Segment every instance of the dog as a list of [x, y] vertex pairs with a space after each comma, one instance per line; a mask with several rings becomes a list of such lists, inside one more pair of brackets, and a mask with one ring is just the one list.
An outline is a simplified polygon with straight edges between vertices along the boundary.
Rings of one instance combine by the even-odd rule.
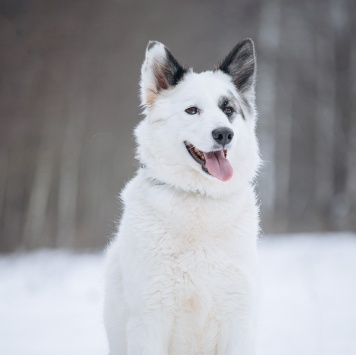
[[254, 337], [258, 268], [257, 240], [259, 233], [259, 210], [254, 185], [260, 162], [258, 144], [255, 132], [256, 121], [255, 92], [256, 63], [254, 45], [251, 39], [245, 39], [234, 47], [231, 51], [213, 70], [197, 73], [179, 63], [165, 45], [156, 41], [149, 41], [141, 71], [140, 94], [145, 117], [136, 128], [137, 156], [140, 166], [135, 177], [127, 183], [121, 194], [124, 210], [117, 234], [109, 246], [106, 254], [104, 317], [111, 355], [254, 355]]

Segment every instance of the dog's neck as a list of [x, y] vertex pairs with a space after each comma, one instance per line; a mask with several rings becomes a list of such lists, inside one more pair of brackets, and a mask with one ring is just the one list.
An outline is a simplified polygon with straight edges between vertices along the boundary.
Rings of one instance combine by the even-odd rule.
[[[167, 183], [156, 178], [150, 176], [150, 177], [147, 178], [156, 185], [161, 185], [170, 186], [172, 185], [168, 184]], [[143, 163], [140, 164], [140, 169], [147, 169], [147, 165]]]
[[206, 194], [198, 189], [194, 190], [186, 190], [161, 180], [153, 176], [152, 176], [148, 173], [149, 169], [145, 163], [141, 163], [140, 165], [140, 169], [142, 169], [146, 171], [146, 179], [152, 183], [157, 186], [160, 186], [177, 191], [180, 191], [189, 194], [196, 194], [204, 196]]

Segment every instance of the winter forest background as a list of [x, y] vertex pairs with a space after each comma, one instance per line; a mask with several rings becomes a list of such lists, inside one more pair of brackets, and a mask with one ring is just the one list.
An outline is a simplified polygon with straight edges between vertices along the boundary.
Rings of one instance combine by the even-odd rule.
[[0, 251], [5, 252], [42, 247], [101, 248], [106, 245], [120, 215], [117, 194], [136, 169], [132, 131], [141, 118], [138, 97], [138, 85], [140, 69], [148, 39], [158, 40], [166, 44], [183, 64], [192, 65], [197, 71], [212, 68], [241, 38], [250, 37], [255, 40], [258, 62], [257, 102], [259, 110], [258, 135], [265, 164], [260, 175], [258, 187], [261, 202], [262, 228], [267, 233], [356, 230], [356, 45], [356, 2], [352, 0], [324, 0], [302, 1], [290, 0], [186, 1], [67, 0], [1, 0], [0, 6]]

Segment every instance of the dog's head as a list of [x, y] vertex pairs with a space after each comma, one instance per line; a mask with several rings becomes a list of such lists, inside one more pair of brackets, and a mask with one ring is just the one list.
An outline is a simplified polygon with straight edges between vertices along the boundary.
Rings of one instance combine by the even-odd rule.
[[137, 156], [141, 163], [146, 166], [151, 177], [186, 191], [196, 191], [210, 195], [217, 195], [237, 189], [240, 184], [252, 181], [256, 173], [259, 163], [258, 145], [255, 135], [256, 112], [255, 107], [255, 78], [256, 68], [253, 40], [247, 39], [235, 46], [225, 59], [213, 70], [195, 74], [192, 69], [181, 66], [166, 47], [158, 42], [149, 42], [141, 73], [141, 99], [146, 117], [135, 130], [138, 145]]

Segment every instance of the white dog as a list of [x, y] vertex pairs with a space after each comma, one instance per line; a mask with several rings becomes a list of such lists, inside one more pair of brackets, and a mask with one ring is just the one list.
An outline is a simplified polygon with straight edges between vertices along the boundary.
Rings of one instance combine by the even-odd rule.
[[141, 73], [141, 97], [146, 116], [134, 131], [137, 141], [137, 158], [142, 165], [137, 174], [127, 185], [121, 195], [125, 207], [119, 230], [107, 252], [106, 279], [105, 320], [111, 355], [249, 355], [254, 353], [254, 327], [257, 274], [257, 238], [259, 231], [259, 215], [253, 183], [260, 161], [255, 130], [256, 117], [255, 104], [255, 58], [253, 42], [249, 38], [239, 43], [213, 71], [198, 73], [181, 66], [164, 45], [158, 42], [149, 42]]

